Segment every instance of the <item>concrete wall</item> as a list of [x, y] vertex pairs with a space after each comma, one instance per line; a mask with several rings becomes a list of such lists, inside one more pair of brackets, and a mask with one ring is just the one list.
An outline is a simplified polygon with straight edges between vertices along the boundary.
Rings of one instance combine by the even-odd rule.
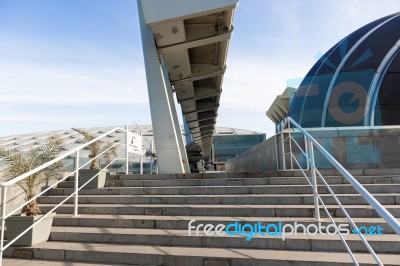
[[241, 154], [230, 160], [225, 163], [225, 170], [230, 172], [259, 171], [272, 171], [277, 170], [276, 150], [275, 145], [275, 139], [276, 138], [272, 137], [254, 146]]
[[[400, 168], [400, 126], [394, 126], [392, 127], [359, 127], [337, 128], [329, 128], [307, 129], [310, 134], [347, 169], [372, 169], [395, 168]], [[277, 170], [275, 137], [272, 137], [265, 141], [234, 158], [226, 163], [226, 171], [268, 171]], [[332, 168], [329, 162], [317, 151], [315, 151], [316, 161], [317, 167], [324, 169]], [[307, 165], [305, 158], [299, 151], [294, 144], [292, 144], [293, 150], [297, 159], [303, 167]], [[302, 134], [291, 134], [298, 141], [300, 146], [304, 147], [304, 142]], [[282, 168], [282, 162], [280, 152], [280, 138], [277, 137], [279, 150], [278, 152], [279, 164]], [[287, 167], [290, 167], [289, 157], [287, 157], [286, 162]], [[285, 145], [286, 152], [289, 151], [287, 142]]]

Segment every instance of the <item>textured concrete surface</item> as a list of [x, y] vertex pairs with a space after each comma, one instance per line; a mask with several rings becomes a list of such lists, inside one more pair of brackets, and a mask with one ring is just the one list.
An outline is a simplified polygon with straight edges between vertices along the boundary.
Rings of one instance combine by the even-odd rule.
[[[89, 243], [47, 242], [49, 243], [40, 244], [33, 247], [34, 258], [40, 259], [52, 257], [54, 259], [76, 261], [125, 264], [135, 263], [140, 264], [152, 264], [170, 266], [186, 266], [190, 265], [197, 266], [203, 266], [203, 260], [209, 258], [229, 259], [233, 265], [264, 265], [271, 261], [277, 261], [299, 265], [322, 265], [328, 261], [337, 265], [353, 265], [349, 255], [345, 253], [331, 252], [317, 252], [274, 250], [239, 249], [229, 248], [207, 248], [185, 247], [163, 246], [155, 245], [151, 246], [145, 245], [115, 245]], [[383, 261], [385, 265], [398, 265], [400, 256], [396, 254], [382, 254], [380, 257]], [[369, 254], [355, 254], [359, 262], [366, 265], [376, 265]], [[245, 259], [247, 264], [240, 264], [240, 259]]]
[[[88, 263], [72, 262], [60, 261], [56, 261], [38, 260], [34, 260], [14, 259], [10, 259], [6, 258], [4, 259], [3, 260], [3, 265], [6, 266], [27, 266], [25, 265], [34, 266], [106, 266], [104, 265], [113, 266], [120, 266], [124, 265], [126, 266], [126, 264], [110, 264]], [[157, 266], [155, 265], [145, 265], [148, 266]], [[132, 266], [134, 266], [133, 263]]]
[[[107, 176], [109, 186], [102, 189], [89, 189], [81, 190], [79, 196], [79, 217], [72, 217], [73, 206], [70, 202], [57, 210], [49, 242], [31, 247], [7, 249], [5, 255], [24, 259], [62, 261], [66, 263], [79, 262], [115, 265], [200, 266], [225, 265], [233, 266], [272, 265], [353, 265], [338, 236], [306, 235], [301, 232], [296, 235], [288, 236], [285, 241], [278, 237], [256, 236], [249, 242], [242, 236], [207, 236], [200, 230], [199, 235], [188, 235], [188, 224], [190, 220], [196, 220], [195, 224], [227, 224], [235, 222], [242, 225], [249, 223], [302, 223], [307, 226], [315, 223], [313, 215], [314, 211], [311, 190], [305, 178], [298, 176], [299, 172], [270, 172], [235, 173], [221, 173], [194, 175], [174, 175], [149, 176], [145, 179], [138, 175]], [[400, 258], [398, 254], [400, 239], [374, 211], [347, 183], [342, 177], [338, 177], [334, 171], [326, 170], [328, 181], [358, 225], [371, 226], [379, 225], [383, 228], [384, 236], [367, 236], [371, 245], [377, 252], [386, 265], [400, 265]], [[396, 217], [400, 217], [399, 199], [399, 176], [380, 176], [374, 171], [364, 177], [361, 170], [357, 178]], [[69, 181], [39, 200], [43, 210], [49, 209], [61, 200], [71, 190]], [[364, 265], [374, 265], [372, 258], [366, 253], [365, 248], [355, 235], [345, 236], [348, 243]], [[318, 189], [330, 213], [338, 224], [349, 224], [321, 184]], [[321, 208], [322, 219], [321, 226], [328, 226], [330, 222]], [[113, 180], [120, 183], [111, 186]], [[243, 183], [228, 183], [234, 181]]]

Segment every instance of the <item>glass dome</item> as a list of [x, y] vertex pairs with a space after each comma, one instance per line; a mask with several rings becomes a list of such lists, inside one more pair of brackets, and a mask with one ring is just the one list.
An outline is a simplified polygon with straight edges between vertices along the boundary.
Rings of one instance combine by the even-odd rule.
[[400, 125], [400, 13], [396, 13], [377, 20], [362, 27], [349, 35], [334, 46], [319, 59], [304, 78], [291, 103], [289, 115], [301, 125], [306, 128], [313, 127], [373, 126], [384, 125]]

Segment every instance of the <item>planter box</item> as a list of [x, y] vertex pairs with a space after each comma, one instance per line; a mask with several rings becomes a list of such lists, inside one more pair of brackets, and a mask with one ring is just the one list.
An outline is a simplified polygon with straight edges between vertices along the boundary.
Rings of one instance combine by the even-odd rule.
[[[56, 213], [51, 213], [44, 219], [22, 236], [15, 242], [11, 245], [16, 246], [30, 246], [44, 242], [46, 242], [49, 238], [51, 230], [53, 219]], [[6, 232], [7, 240], [11, 241], [30, 226], [36, 221], [40, 219], [44, 215], [38, 215], [34, 216], [12, 216], [6, 219]]]
[[85, 186], [84, 188], [102, 188], [105, 186], [106, 176], [106, 171], [98, 172], [101, 170], [95, 169], [83, 169], [79, 171], [79, 177], [81, 184], [82, 185], [92, 178], [92, 177], [98, 173], [99, 173], [96, 177]]

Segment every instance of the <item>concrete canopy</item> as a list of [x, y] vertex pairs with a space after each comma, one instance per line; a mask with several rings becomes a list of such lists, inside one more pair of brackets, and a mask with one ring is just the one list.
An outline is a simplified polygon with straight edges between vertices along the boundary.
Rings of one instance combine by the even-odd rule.
[[275, 124], [279, 124], [282, 120], [284, 118], [287, 116], [289, 108], [290, 100], [293, 96], [296, 91], [296, 89], [295, 88], [287, 87], [284, 92], [280, 95], [277, 96], [266, 113], [266, 114]]
[[226, 68], [226, 63], [228, 44], [232, 34], [233, 26], [232, 26], [234, 10], [239, 0], [200, 1], [162, 0], [147, 0], [142, 2], [144, 21], [153, 34], [159, 56], [166, 67], [170, 81], [185, 118], [189, 125], [190, 132], [195, 142], [202, 145], [205, 157], [210, 154], [212, 134], [215, 128], [218, 107], [222, 90], [223, 75]]

